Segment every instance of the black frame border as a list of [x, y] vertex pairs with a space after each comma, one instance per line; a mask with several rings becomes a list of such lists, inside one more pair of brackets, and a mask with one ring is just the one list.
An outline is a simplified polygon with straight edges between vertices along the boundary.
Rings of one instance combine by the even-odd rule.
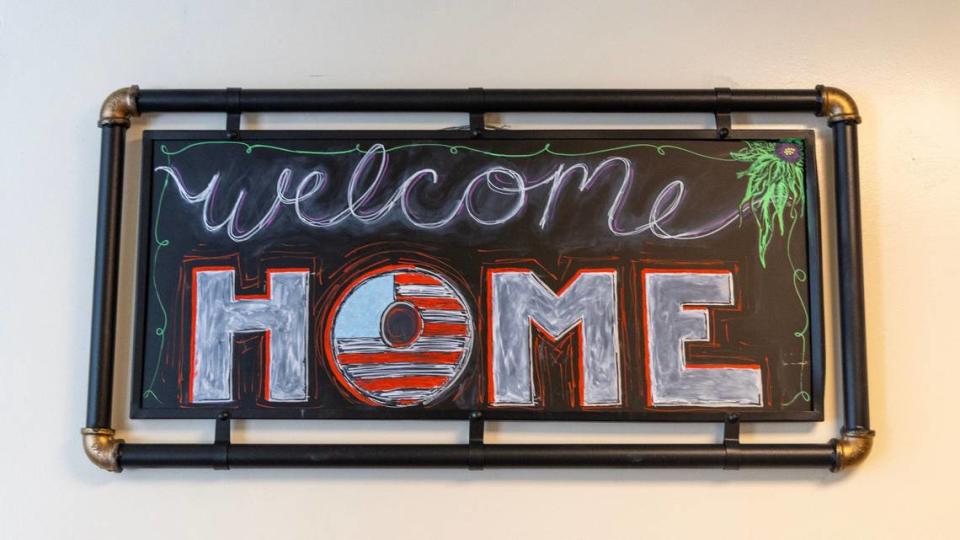
[[770, 140], [788, 138], [802, 139], [805, 144], [805, 187], [807, 287], [810, 317], [811, 408], [803, 411], [771, 411], [730, 407], [714, 411], [702, 409], [683, 408], [628, 412], [604, 411], [551, 412], [481, 407], [483, 418], [493, 421], [629, 421], [652, 422], [724, 422], [730, 414], [736, 414], [742, 422], [814, 422], [823, 420], [824, 378], [823, 332], [822, 257], [820, 249], [819, 178], [816, 165], [815, 135], [812, 130], [733, 130], [721, 139], [714, 129], [679, 129], [675, 130], [484, 130], [477, 136], [465, 131], [443, 130], [295, 130], [269, 130], [239, 131], [236, 138], [228, 138], [224, 131], [202, 130], [148, 130], [143, 133], [140, 185], [138, 254], [136, 271], [134, 357], [131, 383], [130, 416], [136, 419], [216, 419], [223, 410], [230, 410], [233, 419], [355, 419], [378, 420], [468, 420], [475, 411], [418, 409], [415, 416], [409, 411], [384, 408], [376, 411], [288, 407], [265, 410], [247, 410], [235, 415], [229, 405], [160, 409], [142, 408], [142, 377], [144, 344], [148, 329], [145, 324], [145, 305], [149, 292], [149, 238], [152, 231], [153, 148], [155, 141], [176, 141], [233, 140], [253, 143], [266, 140], [330, 140], [373, 141], [382, 139], [403, 140], [443, 140], [447, 141], [580, 139], [665, 140], [680, 142], [687, 140]]

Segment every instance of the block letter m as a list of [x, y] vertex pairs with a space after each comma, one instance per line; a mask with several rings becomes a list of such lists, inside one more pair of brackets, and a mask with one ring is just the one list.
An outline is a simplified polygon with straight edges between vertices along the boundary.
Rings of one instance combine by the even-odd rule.
[[531, 271], [521, 270], [493, 269], [488, 275], [489, 339], [488, 343], [489, 367], [489, 398], [492, 405], [533, 406], [536, 402], [533, 371], [533, 329], [534, 325], [554, 339], [558, 339], [576, 327], [580, 333], [579, 369], [580, 373], [580, 404], [587, 406], [615, 406], [621, 403], [616, 271], [612, 270], [581, 270], [556, 294]]
[[275, 402], [297, 402], [307, 400], [308, 287], [309, 269], [284, 269], [267, 271], [266, 295], [235, 295], [235, 271], [228, 267], [201, 267], [193, 270], [191, 348], [191, 359], [189, 383], [189, 403], [227, 402], [235, 399], [233, 388], [233, 337], [239, 333], [265, 333], [266, 349], [263, 384], [265, 400]]

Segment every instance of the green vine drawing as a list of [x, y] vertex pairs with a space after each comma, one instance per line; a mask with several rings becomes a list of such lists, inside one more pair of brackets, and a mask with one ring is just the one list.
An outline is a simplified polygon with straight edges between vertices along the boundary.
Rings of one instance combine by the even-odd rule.
[[[160, 338], [160, 343], [158, 348], [157, 359], [151, 379], [142, 395], [143, 399], [151, 398], [162, 404], [162, 401], [153, 390], [161, 365], [165, 342], [165, 337], [168, 325], [168, 315], [162, 299], [156, 277], [156, 269], [161, 250], [170, 245], [170, 240], [159, 238], [159, 228], [162, 205], [170, 180], [169, 174], [165, 174], [164, 181], [158, 197], [156, 216], [153, 232], [153, 238], [155, 249], [152, 261], [151, 278], [153, 291], [161, 311], [162, 323], [154, 329], [154, 333]], [[169, 166], [172, 160], [167, 155], [167, 162]]]
[[[654, 149], [659, 156], [665, 156], [668, 150], [674, 150], [684, 152], [699, 157], [712, 160], [729, 162], [738, 160], [705, 155], [680, 146], [667, 144], [663, 145], [658, 145], [646, 143], [638, 143], [579, 153], [566, 153], [553, 150], [550, 143], [546, 143], [543, 148], [529, 153], [515, 154], [496, 153], [463, 145], [452, 145], [440, 143], [413, 143], [384, 148], [386, 153], [412, 148], [443, 148], [455, 155], [462, 151], [466, 151], [492, 157], [516, 159], [536, 157], [542, 155], [551, 155], [559, 157], [579, 157], [595, 155], [628, 149], [641, 148], [647, 148]], [[206, 145], [239, 145], [244, 147], [245, 153], [250, 154], [259, 149], [271, 150], [298, 155], [329, 156], [356, 154], [368, 154], [370, 149], [363, 150], [359, 144], [351, 148], [339, 150], [322, 151], [298, 150], [273, 145], [259, 144], [253, 144], [237, 141], [201, 141], [187, 145], [180, 149], [171, 151], [164, 145], [160, 146], [161, 153], [169, 157], [177, 155], [194, 148]]]
[[[749, 206], [758, 228], [758, 256], [762, 269], [767, 267], [766, 254], [776, 232], [785, 237], [787, 260], [791, 268], [793, 287], [804, 316], [803, 326], [792, 334], [801, 341], [800, 390], [783, 406], [788, 406], [799, 399], [809, 402], [811, 398], [804, 385], [809, 314], [801, 287], [807, 280], [806, 271], [797, 267], [790, 250], [795, 226], [804, 213], [805, 199], [804, 144], [801, 139], [785, 139], [778, 142], [766, 141], [744, 141], [745, 147], [729, 153], [729, 158], [706, 155], [681, 146], [665, 144], [636, 143], [580, 153], [570, 153], [555, 151], [548, 142], [540, 150], [519, 154], [508, 154], [492, 152], [468, 146], [437, 143], [416, 143], [399, 145], [383, 149], [388, 153], [404, 149], [429, 147], [444, 148], [454, 155], [464, 151], [498, 158], [521, 159], [547, 155], [562, 157], [581, 157], [637, 148], [652, 148], [659, 157], [672, 150], [715, 161], [749, 163], [748, 168], [737, 173], [737, 178], [747, 178], [747, 185], [739, 207]], [[143, 397], [160, 400], [153, 390], [162, 360], [168, 317], [155, 277], [160, 250], [170, 245], [169, 239], [159, 239], [160, 210], [170, 179], [166, 174], [158, 199], [154, 236], [155, 249], [152, 263], [153, 289], [162, 314], [162, 324], [153, 330], [161, 340], [155, 369]], [[171, 151], [165, 144], [159, 147], [170, 165], [172, 157], [201, 146], [212, 145], [238, 145], [243, 147], [247, 155], [257, 150], [269, 150], [298, 155], [331, 156], [369, 153], [359, 145], [339, 150], [301, 150], [266, 144], [254, 144], [238, 141], [199, 141]]]
[[786, 238], [785, 249], [791, 270], [792, 284], [804, 317], [803, 326], [792, 334], [800, 340], [801, 348], [800, 363], [800, 391], [782, 405], [788, 406], [799, 399], [809, 402], [812, 396], [804, 388], [804, 377], [806, 364], [807, 335], [809, 331], [809, 314], [800, 285], [807, 280], [806, 272], [796, 266], [791, 251], [793, 235], [798, 220], [803, 215], [805, 204], [805, 189], [804, 152], [803, 141], [799, 139], [786, 139], [779, 142], [761, 141], [745, 141], [746, 148], [729, 153], [732, 158], [749, 164], [748, 168], [737, 173], [737, 177], [748, 179], [741, 205], [749, 207], [757, 225], [758, 231], [758, 256], [762, 267], [766, 268], [766, 253], [776, 232]]

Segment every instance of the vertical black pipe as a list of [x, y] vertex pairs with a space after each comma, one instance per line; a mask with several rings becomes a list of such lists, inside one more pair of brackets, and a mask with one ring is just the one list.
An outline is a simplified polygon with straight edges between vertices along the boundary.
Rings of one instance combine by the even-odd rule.
[[856, 121], [840, 121], [833, 124], [836, 179], [836, 197], [839, 281], [840, 289], [840, 327], [842, 338], [842, 362], [844, 397], [845, 430], [868, 430], [870, 426], [868, 404], [863, 273], [860, 207], [857, 131]]
[[101, 150], [93, 300], [88, 397], [86, 428], [109, 428], [111, 424], [116, 318], [121, 205], [125, 135], [127, 125], [107, 124], [101, 128]]

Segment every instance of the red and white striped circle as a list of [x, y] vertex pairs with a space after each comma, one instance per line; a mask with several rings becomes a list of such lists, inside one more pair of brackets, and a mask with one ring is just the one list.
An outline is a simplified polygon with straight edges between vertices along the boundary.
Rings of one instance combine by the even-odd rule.
[[462, 373], [468, 360], [473, 340], [473, 321], [467, 302], [455, 286], [439, 274], [414, 266], [390, 266], [365, 274], [346, 287], [333, 306], [334, 318], [327, 331], [328, 357], [337, 378], [353, 395], [369, 404], [392, 407], [402, 407], [429, 404], [442, 396]]

